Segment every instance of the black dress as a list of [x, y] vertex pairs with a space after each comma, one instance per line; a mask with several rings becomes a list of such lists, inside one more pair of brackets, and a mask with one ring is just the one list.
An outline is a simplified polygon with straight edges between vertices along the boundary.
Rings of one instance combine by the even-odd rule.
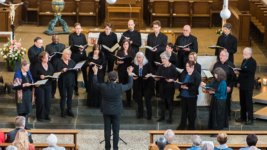
[[178, 73], [175, 66], [171, 64], [170, 66], [166, 67], [162, 66], [164, 65], [159, 66], [158, 71], [157, 69], [156, 75], [165, 77], [159, 80], [159, 95], [161, 99], [161, 105], [160, 103], [161, 110], [159, 122], [165, 118], [165, 109], [166, 105], [168, 110], [169, 110], [169, 117], [167, 121], [170, 123], [172, 122], [172, 121], [173, 101], [175, 89], [174, 84], [174, 82], [167, 82], [166, 79], [172, 79], [176, 80], [178, 76]]
[[138, 78], [134, 80], [133, 89], [133, 99], [137, 102], [138, 106], [137, 114], [137, 118], [139, 118], [143, 117], [144, 110], [143, 105], [143, 96], [145, 99], [145, 101], [147, 113], [147, 119], [150, 120], [152, 116], [152, 112], [151, 99], [154, 94], [154, 83], [153, 78], [148, 78], [146, 79], [144, 78], [146, 74], [152, 73], [152, 69], [150, 64], [148, 63], [143, 66], [144, 67], [139, 67], [139, 65], [133, 64], [133, 73], [135, 73], [138, 77]]
[[[93, 79], [94, 75], [93, 70], [94, 65], [88, 65], [89, 68], [88, 77], [87, 98], [87, 104], [88, 106], [99, 107], [101, 103], [101, 96], [100, 92], [95, 86], [93, 83]], [[105, 58], [103, 53], [100, 53], [100, 55], [98, 59], [94, 59], [93, 56], [93, 52], [90, 52], [88, 56], [88, 64], [91, 62], [102, 66], [102, 68], [98, 68], [97, 78], [99, 83], [103, 83], [104, 81], [104, 71], [103, 66], [105, 63]]]
[[[36, 116], [37, 120], [41, 121], [43, 119], [49, 119], [51, 104], [51, 92], [52, 88], [51, 87], [52, 83], [52, 79], [50, 79], [43, 85], [41, 85], [35, 89], [36, 103]], [[48, 62], [48, 66], [47, 70], [43, 67], [41, 63], [37, 63], [33, 69], [32, 75], [33, 74], [34, 81], [43, 80], [39, 77], [42, 75], [46, 76], [48, 75], [52, 76], [54, 72], [54, 69], [51, 63]]]
[[[13, 89], [16, 90], [16, 98], [15, 96], [17, 109], [17, 114], [21, 116], [24, 116], [26, 120], [25, 127], [28, 127], [28, 116], [32, 111], [32, 94], [33, 88], [32, 86], [28, 87], [23, 87], [22, 85], [25, 83], [33, 83], [34, 81], [30, 72], [27, 72], [26, 76], [25, 74], [24, 76], [20, 70], [19, 69], [16, 73], [15, 71], [14, 80], [14, 81], [19, 79], [20, 83], [19, 85], [14, 85]], [[20, 98], [19, 94], [22, 94], [22, 97]], [[21, 92], [23, 93], [20, 93]]]
[[[61, 99], [60, 98], [60, 103], [61, 113], [63, 117], [65, 106], [65, 101], [67, 101], [67, 111], [69, 111], [70, 112], [72, 108], [72, 101], [73, 91], [75, 84], [75, 72], [77, 71], [72, 70], [64, 72], [60, 75], [60, 76], [58, 80], [58, 86]], [[62, 59], [60, 60], [59, 60], [57, 64], [56, 71], [58, 72], [63, 70], [63, 68], [73, 68], [75, 67], [75, 63], [73, 60], [69, 60], [67, 65]]]
[[[126, 59], [125, 59], [123, 64], [118, 64], [118, 72], [119, 82], [123, 84], [124, 84], [128, 83], [128, 79], [129, 77], [127, 71], [127, 66], [128, 68], [131, 64], [135, 54], [130, 48], [128, 51], [128, 55], [125, 54], [123, 49], [122, 49], [117, 52], [117, 56], [122, 57], [128, 58]], [[131, 89], [126, 91], [126, 98], [127, 102], [126, 106], [130, 107], [131, 105]]]

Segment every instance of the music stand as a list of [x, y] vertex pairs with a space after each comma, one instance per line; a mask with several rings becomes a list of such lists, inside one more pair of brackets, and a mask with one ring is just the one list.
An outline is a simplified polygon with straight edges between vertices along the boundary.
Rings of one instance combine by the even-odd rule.
[[[126, 145], [127, 145], [127, 141], [126, 143], [122, 138], [119, 137], [119, 141], [120, 140]], [[105, 139], [101, 141], [100, 142], [101, 145], [105, 140]], [[113, 136], [113, 134], [110, 135]], [[110, 140], [112, 140], [111, 138]]]

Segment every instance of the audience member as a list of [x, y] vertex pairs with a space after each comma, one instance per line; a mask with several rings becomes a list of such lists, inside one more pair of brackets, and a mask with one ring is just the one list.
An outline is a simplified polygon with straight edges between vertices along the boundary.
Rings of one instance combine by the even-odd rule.
[[188, 150], [201, 150], [201, 145], [202, 141], [199, 135], [193, 135], [191, 139], [193, 144], [192, 147], [187, 149]]
[[254, 134], [249, 134], [246, 139], [247, 144], [248, 146], [244, 148], [240, 148], [240, 150], [246, 150], [255, 149], [255, 147], [258, 148], [256, 146], [258, 139], [256, 135]]
[[7, 146], [5, 150], [18, 150], [18, 148], [16, 146], [10, 145], [8, 147]]
[[48, 147], [43, 149], [44, 150], [66, 150], [64, 149], [66, 148], [57, 146], [57, 140], [58, 142], [56, 135], [52, 134], [51, 134], [47, 137], [46, 141], [47, 139]]
[[20, 150], [35, 150], [35, 148], [33, 144], [30, 144], [28, 136], [29, 135], [27, 131], [25, 129], [21, 129], [19, 130], [18, 130], [17, 134], [16, 134], [14, 142], [11, 144], [15, 146]]
[[159, 137], [161, 138], [157, 139], [156, 144], [159, 150], [164, 150], [165, 147], [167, 143], [167, 140], [163, 137]]
[[175, 132], [174, 134], [173, 130], [169, 129], [167, 130], [166, 130], [164, 134], [164, 137], [167, 141], [167, 145], [166, 143], [165, 149], [170, 150], [179, 150], [178, 146], [174, 144], [173, 145], [173, 141], [175, 137]]
[[202, 146], [201, 150], [214, 150], [214, 145], [210, 143], [206, 143]]
[[[17, 116], [15, 120], [15, 129], [11, 131], [8, 133], [7, 132], [7, 137], [6, 142], [8, 143], [12, 143], [14, 140], [17, 133], [20, 129], [24, 129], [25, 127], [25, 117], [23, 116]], [[30, 143], [33, 143], [32, 137], [30, 132], [29, 134], [28, 132], [28, 139]]]
[[218, 150], [232, 150], [232, 148], [229, 148], [226, 143], [227, 141], [227, 134], [225, 133], [219, 133], [217, 137], [217, 140], [219, 144], [218, 146], [213, 149]]

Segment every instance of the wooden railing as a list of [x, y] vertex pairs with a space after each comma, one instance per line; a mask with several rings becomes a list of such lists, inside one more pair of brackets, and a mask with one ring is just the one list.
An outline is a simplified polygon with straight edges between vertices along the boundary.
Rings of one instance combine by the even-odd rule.
[[[71, 144], [59, 144], [57, 145], [62, 146], [68, 149], [76, 150], [78, 149], [77, 138], [78, 130], [70, 129], [33, 129], [28, 131], [33, 135], [36, 134], [55, 134], [72, 135], [73, 137], [73, 143]], [[36, 149], [40, 149], [48, 146], [48, 144], [46, 143], [34, 143]], [[0, 131], [5, 133], [6, 134], [14, 129], [0, 129]], [[0, 147], [5, 147], [11, 144], [12, 143], [2, 143], [1, 145], [0, 143]]]

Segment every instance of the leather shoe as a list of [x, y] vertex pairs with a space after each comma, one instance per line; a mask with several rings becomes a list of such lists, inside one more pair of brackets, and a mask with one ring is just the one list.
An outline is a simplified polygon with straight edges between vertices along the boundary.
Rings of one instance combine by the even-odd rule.
[[46, 116], [44, 120], [51, 121], [51, 119], [49, 116], [47, 118]]
[[253, 120], [249, 120], [244, 123], [247, 125], [253, 125]]
[[234, 120], [237, 122], [245, 122], [243, 119], [239, 118]]
[[66, 116], [64, 112], [61, 112], [61, 117], [63, 118], [67, 117]]
[[67, 111], [67, 115], [73, 117], [74, 117], [74, 113], [70, 110], [71, 111]]

